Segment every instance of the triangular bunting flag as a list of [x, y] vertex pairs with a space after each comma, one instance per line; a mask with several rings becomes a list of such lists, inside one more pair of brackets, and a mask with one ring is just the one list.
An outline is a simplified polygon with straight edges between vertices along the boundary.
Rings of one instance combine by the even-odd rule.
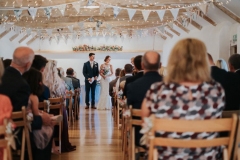
[[90, 36], [92, 37], [93, 35], [93, 30], [94, 29], [90, 28], [88, 30]]
[[133, 17], [136, 12], [136, 9], [127, 9], [130, 21], [131, 20], [132, 20]]
[[102, 15], [102, 14], [105, 10], [106, 9], [106, 5], [104, 4], [100, 4], [99, 11], [100, 15]]
[[57, 44], [59, 44], [59, 42], [61, 37], [62, 36], [58, 35], [57, 34], [56, 39]]
[[112, 25], [111, 24], [107, 24], [106, 27], [109, 32], [112, 28]]
[[52, 36], [52, 29], [46, 29], [47, 34], [50, 36]]
[[137, 33], [140, 38], [142, 35], [142, 30], [137, 30]]
[[121, 8], [114, 6], [113, 5], [113, 11], [114, 17], [115, 19], [121, 10]]
[[78, 24], [81, 30], [84, 29], [84, 22], [82, 21], [83, 22], [79, 22]]
[[102, 33], [103, 37], [105, 37], [107, 33], [106, 30], [103, 30]]
[[67, 34], [65, 35], [64, 36], [64, 40], [67, 45], [67, 42], [68, 38], [69, 38]]
[[45, 15], [46, 15], [48, 19], [50, 19], [52, 7], [46, 7], [48, 8], [44, 8]]
[[145, 21], [147, 21], [149, 15], [151, 11], [149, 10], [142, 10], [142, 13]]
[[15, 27], [15, 32], [18, 34], [20, 34], [22, 29], [22, 27], [16, 26]]
[[63, 5], [59, 5], [55, 7], [58, 8], [62, 15], [63, 17], [65, 12], [66, 6], [66, 4], [61, 4]]
[[99, 32], [95, 32], [95, 35], [98, 36], [99, 34]]
[[89, 6], [93, 4], [94, 0], [88, 0], [87, 6]]
[[85, 36], [86, 35], [85, 31], [80, 31], [81, 36]]
[[205, 5], [204, 3], [202, 4], [199, 6], [198, 6], [201, 11], [205, 14], [207, 13], [208, 4], [206, 3]]
[[30, 28], [29, 27], [26, 31], [28, 36], [32, 34], [31, 33], [32, 29]]
[[81, 5], [80, 1], [79, 3], [75, 4], [77, 3], [71, 5], [75, 8], [75, 9], [77, 12], [78, 14], [80, 11]]
[[157, 28], [162, 32], [163, 34], [165, 30], [165, 26], [161, 26]]
[[158, 15], [160, 19], [160, 21], [162, 21], [165, 14], [165, 10], [157, 10]]
[[76, 41], [77, 35], [75, 31], [74, 31], [72, 35], [72, 39], [74, 43]]
[[23, 10], [14, 10], [14, 13], [17, 20], [19, 21], [22, 11]]
[[72, 32], [73, 32], [73, 25], [69, 26], [68, 27], [69, 31]]
[[37, 8], [30, 7], [29, 9], [28, 7], [28, 12], [29, 12], [33, 20], [35, 19], [37, 11]]
[[171, 12], [174, 18], [174, 20], [176, 20], [179, 12], [179, 8], [174, 8], [176, 9], [170, 9]]

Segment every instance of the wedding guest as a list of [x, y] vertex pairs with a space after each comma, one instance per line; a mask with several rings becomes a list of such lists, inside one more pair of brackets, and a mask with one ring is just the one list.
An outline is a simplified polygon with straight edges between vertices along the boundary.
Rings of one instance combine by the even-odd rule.
[[133, 61], [135, 68], [135, 70], [136, 74], [134, 76], [126, 78], [126, 81], [125, 86], [123, 90], [123, 97], [124, 95], [127, 99], [127, 85], [133, 82], [139, 78], [141, 78], [143, 75], [143, 71], [141, 63], [142, 61], [142, 55], [139, 55], [135, 57]]
[[231, 72], [235, 72], [236, 73], [240, 76], [240, 54], [234, 54], [230, 56], [228, 61], [229, 63], [229, 68]]
[[[65, 87], [65, 83], [58, 75], [57, 66], [57, 62], [54, 60], [48, 60], [48, 62], [43, 72], [43, 78], [44, 76], [43, 83], [50, 88], [50, 97], [54, 98], [59, 97], [63, 97], [65, 100], [66, 95], [65, 93], [66, 89]], [[61, 140], [62, 142], [61, 147], [61, 151], [64, 152], [68, 152], [76, 150], [76, 146], [72, 146], [70, 142], [69, 143], [68, 124], [66, 109], [66, 107], [64, 104], [62, 108], [63, 116], [63, 127]]]
[[[32, 65], [32, 67], [36, 69], [42, 73], [44, 71], [45, 67], [48, 62], [46, 58], [40, 55], [35, 55]], [[50, 97], [50, 91], [48, 87], [44, 84], [43, 85], [43, 92], [42, 94], [38, 96], [39, 100], [39, 102], [43, 102], [44, 100], [48, 100]]]
[[115, 70], [115, 74], [116, 78], [109, 83], [109, 94], [111, 97], [112, 102], [112, 106], [115, 106], [115, 100], [114, 100], [116, 89], [116, 85], [117, 81], [119, 78], [119, 77], [121, 70], [122, 69], [118, 68]]
[[59, 67], [58, 70], [59, 68], [59, 75], [61, 78], [62, 79], [63, 79], [67, 86], [67, 88], [70, 92], [70, 89], [73, 93], [74, 91], [74, 87], [73, 86], [72, 79], [68, 77], [64, 77], [64, 72], [63, 68]]
[[133, 68], [131, 64], [126, 64], [124, 67], [124, 69], [125, 75], [120, 78], [120, 83], [123, 81], [127, 80], [125, 79], [132, 76], [132, 70]]
[[74, 75], [74, 70], [72, 68], [68, 68], [66, 72], [67, 76], [65, 76], [72, 79], [72, 82], [74, 89], [80, 88], [80, 80], [76, 78], [72, 75]]
[[[142, 118], [147, 117], [154, 113], [158, 118], [171, 119], [201, 120], [208, 119], [214, 119], [221, 118], [225, 103], [225, 95], [224, 90], [220, 84], [212, 80], [210, 73], [210, 68], [207, 59], [207, 53], [205, 44], [199, 40], [191, 38], [187, 38], [179, 41], [171, 51], [167, 67], [167, 74], [164, 78], [164, 82], [160, 82], [152, 84], [145, 97], [142, 104]], [[206, 159], [210, 160], [221, 159], [222, 155], [222, 151], [221, 147], [195, 148], [176, 148], [156, 146], [158, 151], [157, 155], [158, 159]], [[164, 132], [156, 132], [156, 137], [166, 137], [178, 139], [210, 139], [218, 137], [218, 133], [214, 132], [202, 133], [186, 132], [182, 133]]]
[[5, 68], [9, 67], [12, 61], [11, 59], [4, 59], [3, 62], [4, 68]]
[[[162, 81], [162, 76], [159, 75], [158, 70], [159, 69], [161, 65], [160, 60], [160, 54], [154, 51], [148, 51], [143, 55], [141, 63], [144, 71], [144, 75], [138, 79], [128, 85], [127, 88], [128, 93], [127, 102], [128, 105], [132, 105], [132, 108], [137, 109], [141, 109], [141, 105], [143, 100], [145, 96], [147, 91], [153, 83]], [[142, 134], [140, 134], [141, 127], [139, 126], [135, 126], [135, 144], [136, 146], [140, 146], [140, 139], [142, 136]]]
[[124, 69], [120, 71], [119, 77], [116, 83], [116, 88], [115, 97], [120, 89], [119, 88], [120, 82], [120, 78], [124, 76], [125, 76], [125, 72]]
[[240, 99], [239, 95], [240, 91], [240, 77], [235, 73], [228, 72], [223, 69], [218, 68], [220, 67], [215, 66], [212, 56], [208, 53], [208, 57], [209, 63], [211, 67], [211, 75], [212, 77], [215, 81], [220, 83], [224, 89], [225, 93], [225, 97], [226, 97], [225, 101], [226, 101], [224, 110], [239, 110], [240, 104]]
[[[6, 119], [10, 119], [12, 112], [12, 108], [13, 108], [10, 100], [9, 97], [5, 96], [7, 95], [0, 94], [0, 107], [1, 105], [0, 110], [0, 125], [3, 125], [3, 120]], [[2, 61], [0, 61], [0, 85], [1, 83], [1, 79], [3, 75], [4, 71], [4, 69]], [[2, 160], [4, 155], [3, 156], [4, 152], [3, 154], [3, 148], [0, 147], [0, 159]]]
[[[13, 106], [13, 111], [21, 111], [22, 106], [26, 106], [28, 105], [28, 101], [30, 94], [30, 88], [26, 81], [23, 79], [22, 74], [29, 70], [30, 66], [31, 67], [34, 56], [34, 51], [31, 49], [27, 47], [18, 47], [20, 48], [16, 48], [13, 54], [13, 58], [10, 67], [6, 68], [4, 74], [2, 78], [2, 83], [0, 86], [0, 94], [3, 94], [9, 97]], [[49, 160], [51, 159], [51, 154], [49, 155], [48, 157], [48, 153], [51, 152], [51, 146], [50, 144], [50, 148], [46, 148], [42, 150], [37, 150], [34, 146], [34, 141], [32, 138], [31, 133], [30, 135], [32, 146], [33, 159], [36, 160], [44, 159]], [[41, 129], [42, 125], [50, 125], [51, 123], [51, 119], [45, 114], [41, 115], [43, 116], [34, 116], [33, 120], [31, 124], [31, 129], [33, 130], [37, 130]], [[21, 134], [23, 132], [19, 131], [17, 137], [18, 135], [18, 141], [16, 141], [17, 147], [18, 149], [22, 145], [17, 142], [21, 142], [22, 137]]]

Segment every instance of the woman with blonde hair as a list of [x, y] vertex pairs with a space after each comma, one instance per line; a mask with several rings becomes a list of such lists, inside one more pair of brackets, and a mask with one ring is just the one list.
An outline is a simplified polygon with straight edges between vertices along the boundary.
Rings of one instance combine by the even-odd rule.
[[[50, 93], [50, 97], [54, 98], [57, 97], [63, 97], [65, 100], [66, 95], [65, 93], [67, 89], [65, 86], [65, 82], [59, 77], [57, 67], [57, 62], [54, 60], [48, 60], [48, 62], [43, 72], [43, 82], [48, 88], [49, 86]], [[76, 146], [72, 146], [70, 142], [69, 143], [68, 126], [66, 110], [66, 106], [64, 105], [62, 109], [63, 109], [63, 125], [62, 136], [61, 141], [62, 139], [61, 150], [63, 152], [67, 152], [74, 151], [76, 148]]]
[[[184, 119], [189, 120], [202, 119], [200, 120], [209, 119], [215, 119], [220, 118], [225, 104], [225, 94], [223, 89], [220, 84], [212, 80], [210, 74], [210, 67], [207, 60], [207, 55], [206, 46], [200, 40], [188, 38], [180, 41], [174, 46], [170, 55], [167, 67], [167, 74], [164, 78], [164, 82], [154, 83], [148, 91], [142, 105], [142, 118], [147, 117], [154, 113], [158, 118], [171, 119]], [[158, 156], [158, 160], [169, 159], [173, 160], [178, 159], [190, 159], [213, 160], [217, 160], [221, 159], [222, 151], [220, 147], [198, 148], [175, 148], [158, 146]], [[162, 137], [160, 136], [179, 139], [211, 139], [217, 137], [219, 133], [192, 133], [188, 132], [184, 133], [162, 132], [158, 132], [157, 136]]]

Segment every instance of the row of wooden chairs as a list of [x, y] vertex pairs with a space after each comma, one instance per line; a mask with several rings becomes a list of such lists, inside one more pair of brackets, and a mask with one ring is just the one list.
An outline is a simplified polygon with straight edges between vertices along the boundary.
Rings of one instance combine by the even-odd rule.
[[[77, 118], [77, 117], [79, 114], [79, 103], [80, 89], [75, 89], [74, 91], [74, 95], [71, 91], [67, 91], [66, 94], [66, 100], [67, 98], [69, 103], [68, 104], [69, 111], [68, 115], [69, 121], [69, 126], [73, 125], [72, 124], [72, 122], [74, 122]], [[72, 104], [72, 100], [74, 96], [74, 104]], [[74, 111], [73, 109], [74, 106]]]
[[9, 142], [6, 138], [7, 137], [6, 133], [6, 129], [7, 121], [5, 118], [3, 125], [0, 126], [0, 135], [4, 137], [1, 139], [0, 140], [0, 148], [4, 149], [3, 150], [3, 156], [4, 157], [0, 157], [0, 159], [2, 158], [2, 160], [12, 160], [11, 148]]
[[[226, 147], [223, 152], [224, 160], [240, 160], [240, 149], [238, 149], [238, 145], [240, 142], [240, 117], [235, 114], [240, 112], [238, 111], [227, 111], [223, 113], [223, 119], [201, 120], [195, 120], [191, 121], [185, 120], [176, 120], [160, 119], [153, 116], [152, 118], [153, 124], [162, 124], [160, 125], [153, 125], [151, 132], [150, 147], [148, 151], [148, 159], [151, 160], [157, 160], [157, 151], [155, 146], [162, 146], [182, 148], [194, 148], [196, 147], [201, 148], [226, 145]], [[125, 117], [123, 118], [126, 123], [123, 133], [124, 134], [122, 138], [123, 144], [123, 160], [135, 160], [135, 153], [139, 152], [147, 152], [144, 148], [138, 147], [135, 146], [135, 126], [141, 126], [143, 120], [132, 119], [132, 117], [141, 117], [141, 110], [134, 109], [130, 109], [131, 113], [131, 117]], [[204, 139], [194, 140], [174, 139], [159, 137], [155, 137], [155, 132], [159, 130], [169, 132], [229, 132], [229, 137], [218, 137], [214, 139], [208, 140]]]

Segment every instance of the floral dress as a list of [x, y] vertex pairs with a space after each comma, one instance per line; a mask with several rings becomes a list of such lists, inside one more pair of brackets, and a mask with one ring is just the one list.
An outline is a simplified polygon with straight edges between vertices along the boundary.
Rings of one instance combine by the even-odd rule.
[[[223, 89], [219, 83], [213, 82], [205, 82], [195, 86], [187, 87], [179, 84], [173, 83], [166, 84], [164, 83], [154, 83], [148, 91], [146, 95], [146, 101], [147, 106], [152, 114], [155, 114], [157, 118], [172, 119], [184, 119], [188, 120], [205, 119], [215, 119], [220, 118], [225, 104], [225, 94]], [[222, 156], [222, 147], [196, 148], [181, 148], [165, 147], [157, 146], [158, 152], [158, 160], [220, 160]], [[156, 137], [167, 137], [177, 139], [212, 139], [218, 136], [218, 133], [213, 132], [213, 133], [206, 132], [202, 133], [184, 132], [185, 133], [167, 132], [162, 132], [160, 131], [156, 133]], [[189, 96], [189, 91], [193, 97], [191, 99]]]

